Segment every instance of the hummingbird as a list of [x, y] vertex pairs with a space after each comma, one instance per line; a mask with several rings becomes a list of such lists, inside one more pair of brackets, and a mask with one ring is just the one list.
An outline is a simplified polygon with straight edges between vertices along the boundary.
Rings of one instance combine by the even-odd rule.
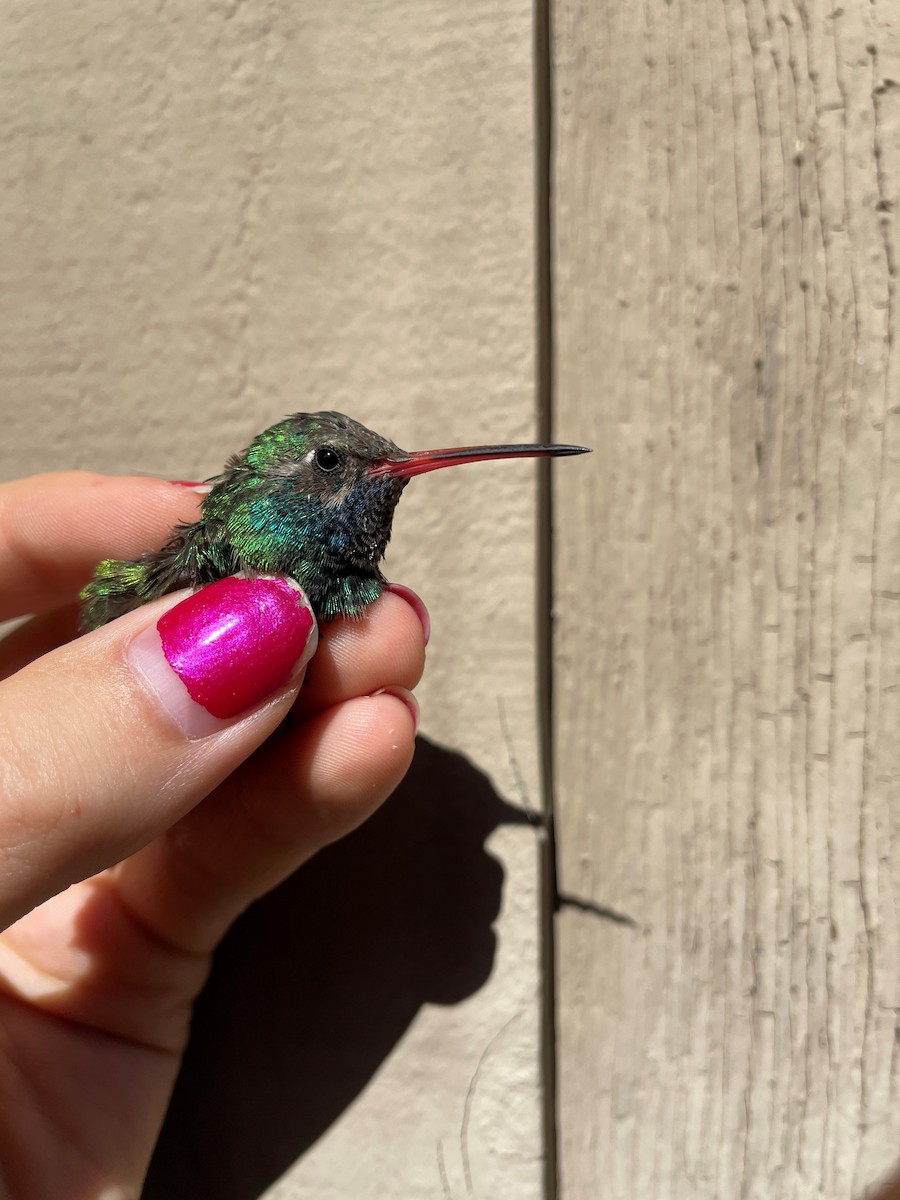
[[261, 432], [242, 453], [232, 456], [203, 499], [199, 520], [176, 526], [165, 546], [130, 561], [104, 560], [82, 592], [82, 629], [90, 631], [152, 600], [184, 587], [196, 588], [239, 572], [290, 576], [304, 589], [319, 620], [328, 621], [342, 615], [353, 617], [378, 598], [388, 583], [379, 567], [390, 537], [394, 510], [408, 481], [418, 474], [468, 462], [512, 458], [565, 456], [588, 452], [586, 447], [570, 445], [488, 445], [409, 452], [339, 412], [297, 413]]

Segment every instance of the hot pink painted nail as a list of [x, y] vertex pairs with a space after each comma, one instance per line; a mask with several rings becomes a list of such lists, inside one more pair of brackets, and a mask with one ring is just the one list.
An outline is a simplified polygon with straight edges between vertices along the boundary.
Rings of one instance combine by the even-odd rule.
[[207, 586], [166, 611], [155, 626], [145, 630], [133, 641], [129, 656], [157, 693], [164, 706], [189, 736], [203, 736], [219, 727], [219, 722], [229, 720], [250, 709], [291, 680], [315, 649], [317, 633], [314, 617], [304, 593], [287, 579], [267, 577], [230, 577]]
[[417, 699], [411, 691], [399, 686], [392, 686], [379, 689], [371, 694], [372, 698], [382, 695], [389, 695], [401, 701], [407, 708], [413, 718], [414, 726], [414, 734], [418, 732], [420, 721], [420, 709]]
[[185, 480], [167, 480], [171, 485], [180, 487], [200, 493], [205, 494], [212, 490], [212, 485], [207, 483]]
[[430, 617], [427, 609], [421, 598], [410, 588], [402, 584], [390, 583], [387, 590], [400, 597], [413, 608], [422, 625], [425, 643], [426, 647], [430, 639], [431, 629]]

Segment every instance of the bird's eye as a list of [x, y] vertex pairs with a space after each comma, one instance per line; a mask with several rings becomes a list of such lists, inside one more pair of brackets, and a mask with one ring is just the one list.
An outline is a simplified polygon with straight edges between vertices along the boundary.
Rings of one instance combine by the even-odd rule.
[[341, 462], [341, 456], [332, 446], [322, 446], [316, 450], [315, 457], [315, 464], [322, 470], [326, 472], [332, 472], [336, 470]]

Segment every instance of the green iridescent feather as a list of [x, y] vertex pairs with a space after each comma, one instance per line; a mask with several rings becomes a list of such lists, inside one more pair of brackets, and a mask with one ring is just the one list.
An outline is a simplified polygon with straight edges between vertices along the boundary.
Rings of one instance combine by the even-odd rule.
[[[386, 475], [370, 477], [368, 468], [388, 455], [403, 453], [394, 444], [340, 413], [297, 414], [262, 432], [242, 454], [233, 457], [203, 500], [200, 520], [177, 527], [164, 547], [131, 561], [104, 560], [83, 592], [82, 628], [93, 629], [145, 603], [180, 588], [195, 588], [241, 571], [292, 576], [304, 588], [318, 617], [327, 621], [343, 614], [354, 616], [380, 595], [387, 582], [378, 567], [390, 536], [392, 514], [406, 481]], [[325, 470], [315, 456], [324, 449], [338, 464]]]
[[105, 560], [82, 593], [84, 629], [93, 629], [141, 605], [180, 588], [195, 588], [239, 572], [290, 576], [303, 587], [319, 619], [330, 620], [341, 615], [356, 616], [388, 586], [379, 567], [390, 537], [394, 508], [412, 475], [463, 462], [503, 458], [544, 457], [585, 453], [584, 447], [520, 445], [480, 446], [406, 453], [390, 441], [338, 412], [293, 415], [261, 433], [242, 454], [232, 457], [203, 500], [200, 520], [177, 527], [164, 547], [131, 561]]

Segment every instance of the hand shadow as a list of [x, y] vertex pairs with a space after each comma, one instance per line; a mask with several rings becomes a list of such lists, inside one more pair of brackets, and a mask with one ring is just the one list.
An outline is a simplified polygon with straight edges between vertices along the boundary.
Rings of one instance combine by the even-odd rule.
[[451, 1005], [474, 993], [489, 978], [496, 946], [491, 924], [500, 909], [503, 869], [484, 849], [484, 840], [499, 824], [528, 823], [527, 815], [503, 801], [483, 774], [462, 757], [420, 738], [411, 771], [396, 793], [369, 822], [341, 842], [327, 848], [243, 916], [219, 948], [208, 985], [197, 1002], [190, 1043], [143, 1194], [144, 1200], [193, 1200], [202, 1195], [223, 1200], [255, 1200], [309, 1148], [356, 1097], [398, 1041], [424, 1001]]

